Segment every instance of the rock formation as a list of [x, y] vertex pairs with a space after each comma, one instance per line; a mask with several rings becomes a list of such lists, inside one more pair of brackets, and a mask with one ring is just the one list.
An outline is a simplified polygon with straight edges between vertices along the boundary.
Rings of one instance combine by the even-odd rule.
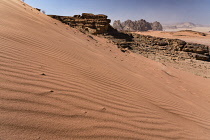
[[156, 56], [160, 55], [165, 56], [171, 59], [171, 60], [175, 60], [180, 61], [178, 60], [192, 59], [197, 60], [210, 61], [210, 53], [209, 46], [193, 43], [188, 43], [184, 41], [177, 39], [171, 39], [155, 37], [146, 35], [142, 35], [133, 33], [128, 33], [118, 32], [116, 29], [112, 29], [112, 32], [111, 32], [107, 35], [105, 37], [112, 41], [124, 52], [128, 50], [130, 50], [136, 53], [138, 53], [146, 57], [150, 55]]
[[192, 28], [196, 27], [196, 24], [189, 22], [185, 22], [181, 23], [177, 23], [176, 26], [178, 28]]
[[119, 31], [128, 31], [132, 32], [137, 31], [147, 31], [149, 30], [162, 31], [162, 29], [163, 29], [161, 24], [160, 23], [156, 21], [157, 22], [150, 23], [145, 20], [141, 19], [142, 20], [135, 21], [127, 20], [121, 23], [120, 20], [118, 20], [114, 21], [113, 26], [113, 27]]
[[122, 31], [123, 29], [122, 25], [121, 24], [120, 20], [115, 20], [113, 24], [113, 27], [119, 31]]
[[151, 24], [145, 20], [142, 19], [134, 22], [135, 24], [135, 28], [136, 30], [134, 31], [145, 31], [152, 30]]
[[198, 60], [209, 61], [210, 60], [209, 47], [205, 45], [193, 43], [188, 43], [184, 41], [177, 39], [169, 39], [156, 37], [148, 36], [143, 35], [133, 34], [134, 39], [133, 39], [135, 43], [132, 47], [133, 50], [138, 50], [140, 53], [145, 54], [151, 53], [152, 54], [156, 54], [165, 55], [170, 57], [174, 60], [185, 59], [194, 59]]
[[142, 54], [143, 56], [154, 55], [163, 55], [169, 57], [174, 60], [185, 59], [193, 59], [206, 61], [210, 61], [210, 54], [208, 46], [194, 43], [188, 43], [184, 41], [177, 39], [169, 39], [149, 36], [136, 34], [132, 33], [126, 33], [117, 31], [117, 30], [134, 31], [145, 31], [153, 29], [154, 30], [159, 30], [163, 28], [159, 22], [150, 23], [144, 20], [134, 21], [128, 20], [122, 23], [119, 21], [115, 21], [114, 24], [117, 29], [116, 29], [109, 25], [110, 21], [106, 15], [96, 15], [84, 13], [81, 15], [76, 15], [72, 17], [68, 16], [62, 16], [50, 15], [50, 17], [54, 18], [62, 22], [71, 26], [72, 27], [80, 29], [83, 32], [94, 34], [103, 34], [107, 38], [113, 42], [124, 52], [128, 50]]
[[71, 26], [72, 27], [77, 28], [84, 32], [88, 32], [92, 34], [101, 34], [106, 33], [110, 25], [111, 20], [106, 18], [108, 17], [105, 15], [99, 14], [101, 15], [97, 15], [86, 13], [81, 14], [83, 15], [76, 15], [72, 17], [70, 16], [65, 16], [49, 15], [51, 17], [61, 21], [62, 22]]
[[156, 21], [152, 23], [151, 22], [152, 30], [157, 31], [162, 31], [163, 29], [163, 28], [161, 24], [158, 22]]
[[35, 8], [36, 10], [41, 11], [41, 9], [37, 8]]

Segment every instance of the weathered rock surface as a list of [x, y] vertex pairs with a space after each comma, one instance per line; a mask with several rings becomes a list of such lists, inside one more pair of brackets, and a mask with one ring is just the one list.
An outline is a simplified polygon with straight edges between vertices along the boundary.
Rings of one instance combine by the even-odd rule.
[[209, 47], [205, 45], [193, 43], [188, 43], [184, 41], [177, 39], [171, 39], [161, 38], [149, 36], [140, 35], [134, 34], [134, 42], [138, 45], [134, 45], [132, 49], [137, 50], [141, 52], [142, 53], [149, 53], [165, 55], [170, 57], [175, 60], [184, 59], [192, 59], [208, 61], [210, 58], [209, 51]]
[[[147, 35], [143, 35], [132, 33], [128, 33], [120, 32], [115, 29], [109, 24], [110, 22], [106, 15], [94, 15], [92, 14], [84, 13], [81, 15], [76, 15], [72, 17], [66, 16], [62, 16], [50, 15], [50, 17], [60, 20], [62, 22], [79, 29], [83, 32], [94, 34], [103, 34], [107, 38], [112, 41], [124, 52], [128, 50], [142, 54], [144, 56], [148, 57], [148, 55], [163, 55], [169, 57], [173, 60], [178, 60], [193, 59], [206, 61], [210, 61], [210, 51], [208, 46], [200, 44], [192, 43], [188, 43], [184, 41], [177, 39], [169, 39], [149, 36]], [[146, 31], [151, 29], [158, 30], [162, 28], [161, 24], [159, 22], [155, 22], [151, 24], [144, 20], [134, 21], [128, 20], [120, 24], [120, 21], [115, 21], [114, 23], [118, 28], [118, 30], [135, 31]]]
[[109, 31], [109, 35], [108, 33], [105, 37], [111, 40], [124, 52], [127, 50], [130, 50], [134, 52], [142, 54], [144, 56], [148, 57], [148, 55], [163, 55], [169, 57], [173, 60], [181, 60], [190, 59], [208, 61], [210, 60], [209, 46], [193, 43], [188, 43], [182, 40], [176, 39], [171, 39], [155, 37], [146, 35], [142, 35], [133, 33], [128, 33], [118, 32], [117, 30], [113, 29]]
[[160, 24], [161, 23], [156, 21], [152, 23], [151, 22], [152, 30], [157, 31], [162, 31], [163, 29], [162, 25]]
[[145, 31], [152, 30], [152, 27], [150, 23], [145, 20], [141, 19], [142, 20], [135, 21], [135, 31]]
[[81, 14], [83, 15], [76, 15], [72, 17], [70, 16], [65, 16], [49, 15], [51, 17], [61, 21], [62, 22], [71, 26], [72, 27], [77, 28], [84, 32], [88, 32], [92, 34], [101, 34], [106, 33], [110, 25], [111, 20], [106, 18], [108, 17], [105, 15], [99, 14], [101, 15], [97, 15], [86, 13]]
[[117, 28], [118, 31], [122, 31], [123, 29], [123, 28], [121, 24], [120, 20], [115, 20], [113, 24], [113, 28], [114, 26], [116, 30]]
[[163, 30], [162, 25], [158, 22], [157, 21], [152, 23], [150, 23], [145, 20], [141, 19], [142, 20], [135, 21], [127, 20], [121, 23], [120, 20], [118, 20], [114, 21], [113, 26], [113, 27], [119, 31], [127, 31], [131, 32], [138, 31], [146, 31], [150, 30], [161, 31]]

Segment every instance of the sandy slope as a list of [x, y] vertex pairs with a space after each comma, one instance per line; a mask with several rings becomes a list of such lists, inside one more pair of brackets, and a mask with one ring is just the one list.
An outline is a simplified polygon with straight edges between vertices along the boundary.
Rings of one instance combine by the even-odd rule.
[[116, 46], [110, 44], [104, 39], [96, 37], [93, 39], [57, 21], [46, 16], [17, 0], [1, 0], [0, 3], [0, 111], [0, 140], [38, 140], [89, 139], [136, 139], [153, 140], [170, 139], [209, 140], [210, 136], [210, 80], [201, 78], [188, 73], [176, 70], [153, 61], [136, 54], [131, 54], [121, 53]]

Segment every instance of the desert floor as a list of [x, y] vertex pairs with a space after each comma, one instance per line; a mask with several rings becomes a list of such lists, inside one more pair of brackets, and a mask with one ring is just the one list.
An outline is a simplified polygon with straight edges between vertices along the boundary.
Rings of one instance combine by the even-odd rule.
[[202, 44], [209, 45], [210, 47], [210, 32], [206, 32], [208, 31], [205, 27], [205, 31], [201, 30], [194, 30], [194, 28], [192, 29], [187, 29], [190, 30], [197, 31], [201, 32], [206, 33], [206, 36], [203, 36], [192, 32], [186, 31], [185, 32], [183, 31], [155, 31], [139, 32], [138, 32], [139, 34], [148, 35], [159, 37], [167, 38], [178, 39], [185, 40], [183, 41], [189, 42]]
[[18, 0], [0, 0], [0, 65], [0, 140], [48, 140], [95, 139], [156, 140], [178, 139], [183, 140], [209, 140], [210, 136], [210, 79], [206, 79], [162, 64], [133, 53], [123, 53], [114, 45], [109, 43], [106, 39], [95, 36], [92, 38], [47, 16]]
[[195, 27], [193, 28], [184, 28], [170, 29], [163, 29], [166, 31], [170, 31], [174, 32], [182, 30], [191, 30], [201, 32], [207, 32], [205, 33], [210, 32], [210, 27]]
[[[189, 72], [194, 74], [200, 76], [207, 78], [210, 78], [210, 63], [208, 62], [196, 60], [187, 59], [182, 61], [175, 61], [170, 58], [163, 56], [159, 56], [155, 55], [154, 57], [153, 55], [149, 57], [151, 59], [164, 64], [168, 66], [174, 67], [174, 68]], [[154, 31], [140, 32], [136, 32], [134, 33], [145, 35], [149, 35], [159, 37], [175, 39], [179, 39], [183, 40], [187, 42], [202, 44], [210, 46], [210, 33], [206, 31], [207, 32], [187, 31], [181, 30], [183, 31], [166, 31], [168, 32], [162, 31]], [[199, 33], [205, 33], [206, 35], [207, 36], [203, 36]], [[201, 29], [200, 31], [202, 31]]]

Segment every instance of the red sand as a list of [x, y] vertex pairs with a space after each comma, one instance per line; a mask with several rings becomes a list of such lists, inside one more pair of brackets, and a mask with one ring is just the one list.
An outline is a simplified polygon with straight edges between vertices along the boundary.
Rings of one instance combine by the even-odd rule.
[[125, 139], [164, 140], [168, 139], [209, 140], [210, 136], [210, 80], [200, 77], [168, 67], [133, 53], [123, 53], [105, 39], [94, 36], [94, 40], [76, 30], [69, 27], [37, 11], [17, 0], [1, 0], [0, 3], [0, 72], [0, 139], [5, 140], [33, 140], [96, 139]]

